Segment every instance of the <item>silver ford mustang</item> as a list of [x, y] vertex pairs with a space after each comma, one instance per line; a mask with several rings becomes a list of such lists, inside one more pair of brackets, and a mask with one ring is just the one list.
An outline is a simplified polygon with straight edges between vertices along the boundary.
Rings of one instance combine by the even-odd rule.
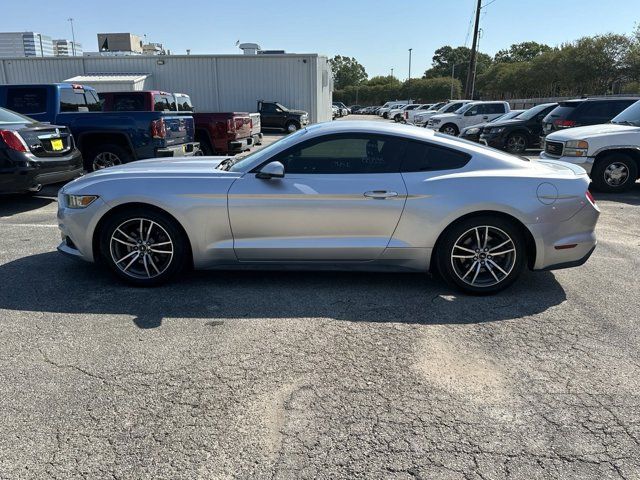
[[214, 157], [144, 160], [95, 172], [69, 183], [60, 191], [58, 217], [62, 238], [59, 251], [85, 260], [104, 263], [121, 279], [140, 286], [162, 284], [190, 265], [198, 269], [269, 268], [405, 270], [438, 272], [450, 285], [469, 293], [494, 293], [510, 285], [526, 267], [537, 271], [582, 265], [597, 245], [594, 230], [600, 212], [587, 189], [589, 181], [583, 168], [558, 161], [530, 161], [422, 128], [356, 121], [323, 124], [307, 127], [241, 159]]

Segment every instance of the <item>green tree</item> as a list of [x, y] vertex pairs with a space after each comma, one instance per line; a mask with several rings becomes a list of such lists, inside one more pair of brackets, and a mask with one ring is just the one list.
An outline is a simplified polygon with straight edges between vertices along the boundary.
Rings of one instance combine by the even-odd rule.
[[[443, 46], [436, 50], [432, 59], [432, 66], [424, 74], [423, 78], [451, 77], [452, 70], [454, 74], [454, 78], [459, 80], [463, 87], [463, 91], [467, 80], [468, 68], [471, 52], [469, 48], [462, 46], [454, 48], [450, 46]], [[491, 65], [493, 61], [489, 55], [479, 52], [477, 58], [476, 75], [478, 76], [485, 72]]]
[[495, 62], [503, 63], [518, 62], [523, 62], [530, 61], [543, 53], [551, 51], [553, 49], [547, 45], [538, 43], [534, 41], [529, 41], [516, 44], [512, 44], [508, 49], [498, 51], [494, 58]]
[[348, 86], [358, 85], [367, 80], [368, 76], [363, 65], [360, 64], [355, 58], [338, 55], [329, 60], [330, 67], [331, 67], [334, 79], [334, 86], [336, 90], [340, 90]]

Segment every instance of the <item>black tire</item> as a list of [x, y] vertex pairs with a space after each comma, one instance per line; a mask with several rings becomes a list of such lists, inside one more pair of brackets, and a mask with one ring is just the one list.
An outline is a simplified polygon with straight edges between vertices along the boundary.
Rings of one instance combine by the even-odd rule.
[[383, 114], [383, 118], [386, 119], [388, 119], [388, 112], [384, 112]]
[[628, 155], [624, 153], [611, 153], [596, 160], [592, 168], [591, 174], [592, 184], [593, 188], [599, 191], [611, 193], [627, 191], [633, 187], [638, 177], [638, 163]]
[[289, 133], [293, 133], [298, 130], [300, 129], [300, 125], [297, 122], [293, 121], [288, 121], [285, 125], [285, 130]]
[[444, 125], [438, 130], [442, 133], [448, 134], [454, 136], [458, 136], [459, 134], [459, 130], [457, 126], [452, 123], [448, 123]]
[[[153, 209], [146, 209], [142, 207], [137, 207], [124, 211], [116, 212], [108, 218], [99, 233], [100, 258], [119, 279], [134, 286], [147, 287], [157, 286], [168, 282], [181, 272], [186, 267], [189, 256], [188, 240], [175, 220], [168, 215]], [[152, 221], [154, 225], [148, 238], [150, 243], [155, 242], [163, 245], [152, 251], [149, 247], [141, 245], [139, 241], [145, 240], [146, 229]], [[139, 238], [134, 232], [129, 230], [130, 226], [136, 228], [140, 219], [143, 219], [143, 238]], [[123, 270], [131, 260], [122, 261], [125, 255], [132, 255], [130, 260], [138, 259], [125, 271]], [[117, 241], [111, 241], [114, 235], [126, 243], [137, 246], [135, 248]], [[155, 253], [161, 251], [160, 248], [172, 250], [172, 255]], [[115, 232], [119, 229], [131, 237]], [[147, 261], [140, 255], [146, 255], [152, 259]], [[171, 241], [171, 245], [167, 246], [166, 241]], [[123, 267], [119, 267], [120, 262]]]
[[208, 156], [213, 156], [217, 155], [215, 150], [211, 145], [208, 140], [204, 141], [200, 141], [200, 147], [203, 155]]
[[[435, 258], [437, 271], [449, 285], [468, 294], [481, 295], [494, 294], [510, 286], [519, 276], [527, 263], [525, 241], [521, 232], [514, 222], [498, 217], [483, 215], [465, 219], [455, 223], [444, 232], [438, 242]], [[485, 228], [489, 227], [489, 240], [487, 244], [487, 252], [483, 251], [482, 244], [480, 249], [474, 248], [477, 243], [475, 230], [477, 226], [481, 242], [484, 242]], [[468, 249], [458, 247], [468, 235], [471, 242]], [[473, 255], [479, 258], [455, 258], [451, 255]], [[477, 270], [478, 274], [474, 279], [470, 275], [465, 279], [463, 272], [475, 274]], [[512, 241], [504, 246], [499, 246], [506, 238]], [[495, 264], [504, 270], [497, 269]], [[500, 248], [496, 251], [495, 246]]]
[[505, 147], [506, 151], [512, 154], [520, 155], [524, 153], [528, 147], [528, 141], [526, 135], [517, 132], [509, 135], [505, 143]]
[[133, 160], [131, 153], [121, 146], [114, 144], [103, 144], [91, 150], [89, 154], [84, 159], [84, 167], [86, 171], [91, 172], [99, 169], [122, 164], [127, 163]]

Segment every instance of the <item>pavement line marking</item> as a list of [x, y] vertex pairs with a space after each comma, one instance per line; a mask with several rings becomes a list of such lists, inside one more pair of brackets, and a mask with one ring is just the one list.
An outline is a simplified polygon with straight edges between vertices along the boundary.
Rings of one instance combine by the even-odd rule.
[[37, 227], [54, 228], [58, 228], [57, 224], [54, 225], [50, 224], [28, 224], [8, 223], [0, 223], [0, 225], [4, 226], [25, 227]]

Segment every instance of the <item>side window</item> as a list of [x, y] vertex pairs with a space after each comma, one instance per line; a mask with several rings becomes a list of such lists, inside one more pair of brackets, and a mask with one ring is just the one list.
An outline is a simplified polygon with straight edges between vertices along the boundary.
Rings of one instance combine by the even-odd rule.
[[144, 99], [143, 95], [133, 94], [117, 94], [113, 96], [113, 111], [144, 111]]
[[26, 114], [45, 113], [47, 108], [46, 103], [47, 94], [46, 89], [42, 88], [9, 88], [7, 91], [7, 108], [16, 112]]
[[60, 88], [60, 112], [77, 112], [81, 111], [81, 106], [83, 111], [87, 110], [86, 100], [85, 99], [83, 90], [78, 90], [70, 88]]
[[271, 113], [275, 113], [276, 111], [275, 105], [271, 104], [263, 104], [262, 107], [262, 112], [270, 114]]
[[401, 172], [419, 172], [457, 169], [464, 167], [469, 161], [471, 156], [466, 153], [421, 142], [409, 141], [402, 157]]
[[453, 112], [463, 106], [463, 104], [461, 103], [455, 103], [446, 108], [444, 112], [445, 113], [449, 113]]
[[312, 174], [351, 174], [384, 173], [398, 172], [400, 152], [402, 145], [401, 140], [395, 138], [369, 134], [342, 134], [328, 136], [312, 140], [292, 148], [274, 157], [269, 161], [280, 161], [285, 167], [285, 173]]
[[504, 104], [497, 104], [493, 103], [495, 104], [486, 104], [484, 105], [485, 109], [485, 114], [501, 114], [505, 113], [505, 108]]
[[176, 98], [178, 111], [193, 111], [193, 108], [191, 104], [190, 100], [188, 96], [181, 96]]
[[621, 101], [613, 102], [610, 114], [612, 118], [616, 116], [631, 105], [635, 103], [635, 100], [627, 100], [625, 101]]
[[593, 121], [606, 121], [611, 118], [612, 110], [612, 102], [600, 101], [595, 102], [585, 102], [582, 107], [580, 112], [580, 116], [586, 120]]
[[95, 91], [89, 90], [85, 90], [84, 94], [85, 98], [86, 105], [89, 111], [102, 111], [102, 104]]

